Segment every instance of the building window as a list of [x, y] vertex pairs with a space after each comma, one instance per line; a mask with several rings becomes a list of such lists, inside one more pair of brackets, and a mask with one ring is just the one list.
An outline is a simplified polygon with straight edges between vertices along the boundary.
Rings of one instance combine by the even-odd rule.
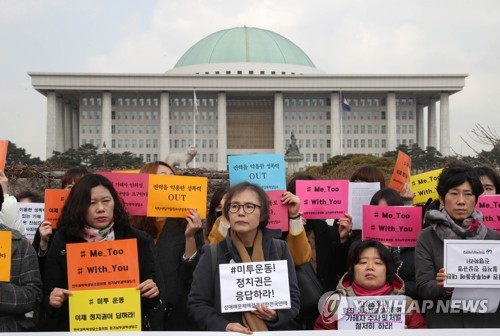
[[385, 111], [381, 111], [381, 120], [386, 120], [386, 112]]
[[410, 120], [414, 120], [414, 111], [409, 111], [408, 114], [408, 119]]

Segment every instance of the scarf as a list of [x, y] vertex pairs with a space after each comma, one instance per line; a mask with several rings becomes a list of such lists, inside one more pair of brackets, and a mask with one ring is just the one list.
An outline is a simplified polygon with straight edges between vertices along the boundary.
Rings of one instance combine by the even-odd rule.
[[369, 290], [359, 285], [355, 282], [354, 283], [353, 281], [351, 285], [356, 296], [376, 296], [387, 295], [391, 293], [393, 289], [393, 287], [387, 282], [380, 288], [376, 290]]
[[114, 222], [111, 222], [108, 226], [102, 229], [97, 229], [93, 227], [86, 225], [84, 227], [82, 234], [83, 239], [84, 239], [88, 242], [111, 241], [115, 240], [114, 232], [113, 228]]
[[[247, 251], [244, 245], [234, 231], [230, 231], [231, 237], [231, 241], [233, 245], [236, 249], [243, 263], [248, 262], [256, 262], [265, 261], [264, 256], [262, 245], [262, 231], [258, 229], [253, 245], [252, 250], [252, 255], [250, 256]], [[266, 331], [268, 330], [267, 326], [264, 321], [259, 318], [255, 315], [250, 312], [242, 312], [243, 320], [243, 324], [253, 331]]]
[[432, 226], [437, 235], [441, 240], [448, 239], [460, 239], [483, 240], [487, 233], [487, 229], [483, 224], [483, 217], [481, 212], [477, 210], [474, 210], [469, 218], [464, 219], [460, 225], [455, 222], [444, 209], [442, 210], [431, 210], [426, 213], [424, 219], [424, 223]]

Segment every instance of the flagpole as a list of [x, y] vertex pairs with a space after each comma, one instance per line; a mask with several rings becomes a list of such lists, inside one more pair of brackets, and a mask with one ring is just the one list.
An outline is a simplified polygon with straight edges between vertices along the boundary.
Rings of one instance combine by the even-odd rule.
[[[197, 101], [196, 92], [194, 88], [193, 91], [193, 104], [194, 108], [193, 113], [193, 146], [196, 147], [196, 123], [197, 105]], [[193, 159], [193, 167], [196, 168], [196, 155]]]
[[343, 155], [343, 128], [343, 106], [342, 101], [343, 103], [342, 89], [340, 89], [339, 98], [340, 124], [340, 155]]

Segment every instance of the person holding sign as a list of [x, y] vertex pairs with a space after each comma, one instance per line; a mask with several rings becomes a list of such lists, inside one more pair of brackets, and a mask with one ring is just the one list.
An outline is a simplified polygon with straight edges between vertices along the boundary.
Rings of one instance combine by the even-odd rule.
[[52, 244], [48, 252], [45, 266], [44, 293], [44, 319], [48, 330], [63, 331], [69, 331], [69, 324], [68, 297], [72, 295], [68, 289], [68, 280], [66, 254], [66, 245], [73, 243], [108, 241], [124, 239], [136, 239], [139, 262], [139, 275], [141, 283], [137, 288], [141, 294], [141, 302], [142, 314], [145, 315], [161, 305], [158, 288], [156, 282], [154, 259], [151, 240], [147, 235], [131, 226], [128, 217], [113, 185], [107, 178], [96, 174], [90, 174], [83, 177], [74, 185], [64, 206], [58, 224], [58, 230], [53, 239]]
[[[414, 248], [408, 247], [393, 247], [389, 245], [385, 245], [391, 253], [394, 261], [397, 275], [401, 277], [405, 284], [405, 294], [416, 300], [418, 299], [418, 293], [416, 288], [415, 271], [415, 264], [414, 260], [415, 256]], [[399, 192], [393, 189], [387, 188], [378, 191], [374, 194], [369, 205], [388, 206], [403, 206], [404, 202]]]
[[[285, 328], [288, 324], [298, 313], [300, 304], [299, 297], [299, 291], [295, 274], [293, 261], [285, 242], [278, 240], [280, 231], [266, 229], [269, 218], [269, 200], [265, 191], [257, 185], [247, 182], [242, 182], [232, 187], [227, 195], [223, 210], [224, 216], [229, 219], [230, 229], [225, 239], [216, 245], [206, 245], [193, 276], [193, 281], [188, 300], [188, 308], [190, 316], [196, 321], [201, 329], [205, 331], [226, 331], [250, 334], [254, 331], [279, 330]], [[291, 308], [287, 309], [277, 310], [261, 305], [255, 305], [251, 311], [228, 313], [222, 313], [221, 300], [221, 291], [219, 265], [233, 263], [237, 264], [251, 262], [275, 261], [276, 260], [286, 260], [287, 264]]]
[[[46, 254], [50, 245], [51, 246], [52, 238], [58, 229], [52, 227], [52, 224], [48, 221], [44, 221], [38, 228], [35, 235], [32, 245], [37, 253], [40, 270], [43, 280], [44, 272], [44, 267]], [[61, 189], [71, 189], [78, 180], [89, 173], [86, 168], [77, 166], [78, 167], [73, 167], [67, 170], [61, 179]]]
[[[353, 247], [349, 254], [349, 263], [347, 272], [338, 283], [337, 290], [334, 294], [338, 294], [357, 297], [368, 296], [402, 295], [405, 293], [404, 282], [395, 272], [395, 266], [389, 251], [382, 243], [371, 240], [367, 240], [361, 242]], [[338, 295], [331, 295], [323, 302], [321, 315], [316, 319], [315, 330], [338, 330], [338, 319], [342, 313], [335, 310], [339, 307], [338, 299]], [[426, 328], [423, 316], [414, 310], [415, 305], [412, 298], [407, 296], [405, 304], [405, 328], [411, 329]]]
[[13, 196], [9, 195], [8, 179], [4, 172], [0, 170], [0, 193], [2, 194], [3, 202], [2, 210], [0, 212], [0, 224], [3, 224], [14, 230], [18, 231], [23, 235], [25, 234], [26, 230], [24, 225], [20, 217], [17, 203], [17, 199]]
[[[28, 331], [35, 327], [34, 319], [27, 314], [36, 309], [41, 300], [42, 294], [42, 284], [35, 252], [29, 243], [27, 239], [16, 230], [12, 230], [6, 225], [0, 224], [0, 332], [5, 332]], [[3, 193], [0, 193], [0, 210], [2, 209], [4, 200]]]
[[437, 301], [449, 306], [453, 288], [443, 288], [446, 272], [443, 267], [444, 263], [444, 239], [499, 240], [500, 235], [495, 231], [486, 227], [483, 223], [483, 217], [480, 211], [475, 209], [478, 198], [483, 192], [483, 187], [477, 174], [472, 167], [458, 163], [445, 167], [439, 177], [437, 189], [442, 210], [430, 210], [425, 214], [424, 222], [430, 226], [420, 232], [415, 250], [416, 257], [415, 261], [417, 288], [420, 298], [426, 300], [433, 300], [434, 306], [425, 311], [427, 326], [434, 328], [500, 328], [500, 309], [496, 314], [466, 313], [461, 311], [452, 313], [438, 309]]
[[[163, 330], [193, 331], [197, 330], [194, 322], [188, 318], [186, 304], [193, 272], [199, 259], [198, 251], [204, 244], [201, 218], [196, 210], [192, 209], [186, 218], [169, 218], [138, 216], [133, 216], [132, 221], [134, 227], [149, 234], [154, 241], [154, 249], [155, 259], [159, 266], [157, 272], [160, 277], [159, 285], [161, 290], [162, 300], [166, 305], [167, 311], [163, 323]], [[139, 173], [170, 175], [176, 175], [175, 170], [165, 162], [157, 161], [144, 165]]]

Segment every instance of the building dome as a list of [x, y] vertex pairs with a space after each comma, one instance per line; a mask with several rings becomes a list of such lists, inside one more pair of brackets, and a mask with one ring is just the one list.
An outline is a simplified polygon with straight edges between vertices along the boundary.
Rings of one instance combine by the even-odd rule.
[[286, 38], [272, 31], [251, 27], [237, 27], [216, 32], [204, 38], [192, 46], [188, 51], [183, 54], [174, 67], [169, 73], [179, 73], [183, 72], [204, 74], [228, 74], [228, 70], [235, 70], [234, 74], [251, 73], [260, 74], [264, 71], [269, 73], [274, 72], [291, 74], [312, 73], [323, 73], [316, 69], [310, 58], [295, 44]]

